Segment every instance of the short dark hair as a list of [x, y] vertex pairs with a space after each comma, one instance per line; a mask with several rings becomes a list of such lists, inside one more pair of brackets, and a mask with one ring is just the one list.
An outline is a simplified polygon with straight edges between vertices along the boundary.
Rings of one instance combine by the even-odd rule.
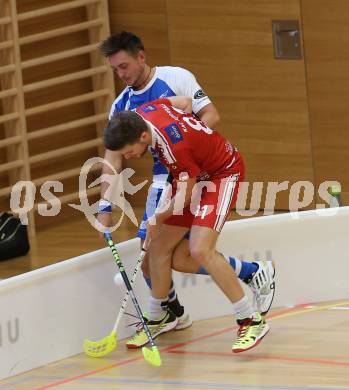
[[117, 53], [122, 50], [124, 50], [133, 55], [136, 55], [139, 51], [144, 50], [144, 46], [140, 38], [131, 32], [122, 31], [122, 32], [115, 34], [110, 36], [102, 42], [99, 46], [100, 51], [105, 57], [109, 57]]
[[120, 111], [112, 117], [104, 131], [104, 144], [107, 149], [112, 150], [118, 150], [122, 149], [125, 145], [131, 145], [137, 142], [143, 132], [148, 130], [146, 123], [141, 116], [136, 113], [132, 111]]

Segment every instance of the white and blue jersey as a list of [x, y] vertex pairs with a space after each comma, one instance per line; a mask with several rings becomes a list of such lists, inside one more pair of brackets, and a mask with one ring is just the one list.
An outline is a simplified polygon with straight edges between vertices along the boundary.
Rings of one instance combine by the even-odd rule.
[[[145, 87], [141, 90], [135, 90], [131, 87], [127, 86], [114, 101], [109, 114], [109, 120], [117, 112], [125, 110], [132, 110], [143, 104], [163, 97], [180, 96], [188, 96], [192, 97], [193, 112], [198, 113], [202, 108], [211, 103], [209, 98], [205, 94], [192, 73], [180, 67], [162, 66], [164, 67], [156, 67], [154, 75]], [[150, 148], [154, 162], [152, 191], [149, 191], [146, 208], [138, 235], [139, 237], [144, 238], [146, 233], [145, 226], [146, 221], [155, 211], [157, 205], [160, 198], [162, 189], [169, 175], [166, 167], [160, 163], [158, 156], [152, 148]]]

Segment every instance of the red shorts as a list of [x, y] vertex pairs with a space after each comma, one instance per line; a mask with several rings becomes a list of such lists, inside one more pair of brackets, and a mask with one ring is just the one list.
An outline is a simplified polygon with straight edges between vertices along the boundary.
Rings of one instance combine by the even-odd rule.
[[183, 215], [174, 215], [168, 218], [164, 223], [170, 225], [186, 227], [190, 228], [193, 225], [204, 226], [220, 232], [226, 220], [228, 214], [233, 207], [236, 201], [240, 182], [244, 181], [244, 166], [241, 157], [230, 172], [226, 172], [226, 176], [212, 179], [209, 181], [201, 181], [197, 182], [194, 188], [190, 205], [183, 209]]

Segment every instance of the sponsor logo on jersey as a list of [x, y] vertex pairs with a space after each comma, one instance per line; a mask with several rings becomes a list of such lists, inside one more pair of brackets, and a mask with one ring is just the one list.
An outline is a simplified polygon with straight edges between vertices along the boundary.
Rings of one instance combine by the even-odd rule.
[[153, 105], [148, 105], [144, 107], [143, 106], [142, 111], [147, 113], [148, 112], [152, 112], [157, 110], [157, 108]]
[[206, 96], [207, 96], [203, 90], [201, 89], [197, 91], [194, 96], [194, 99], [200, 99]]
[[165, 130], [169, 137], [172, 143], [175, 144], [183, 140], [183, 137], [179, 128], [176, 123], [173, 123], [171, 124], [165, 128]]
[[179, 120], [179, 118], [171, 112], [171, 109], [165, 104], [161, 104], [160, 107], [162, 107], [167, 114], [172, 118], [176, 120]]
[[179, 124], [179, 125], [182, 131], [183, 130], [186, 134], [188, 131], [188, 130], [184, 123], [182, 121], [177, 123]]

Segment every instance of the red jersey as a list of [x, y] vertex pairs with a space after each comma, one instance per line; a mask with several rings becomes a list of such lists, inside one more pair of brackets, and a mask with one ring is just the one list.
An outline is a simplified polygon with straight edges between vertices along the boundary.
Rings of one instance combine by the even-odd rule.
[[197, 178], [197, 180], [205, 180], [229, 176], [234, 170], [234, 165], [239, 162], [240, 156], [236, 148], [231, 145], [229, 141], [216, 132], [208, 127], [191, 114], [186, 113], [173, 107], [167, 98], [152, 101], [139, 107], [135, 110], [147, 123], [151, 127], [153, 142], [153, 147], [160, 157], [161, 162], [168, 168], [175, 179], [185, 180], [189, 178]]

